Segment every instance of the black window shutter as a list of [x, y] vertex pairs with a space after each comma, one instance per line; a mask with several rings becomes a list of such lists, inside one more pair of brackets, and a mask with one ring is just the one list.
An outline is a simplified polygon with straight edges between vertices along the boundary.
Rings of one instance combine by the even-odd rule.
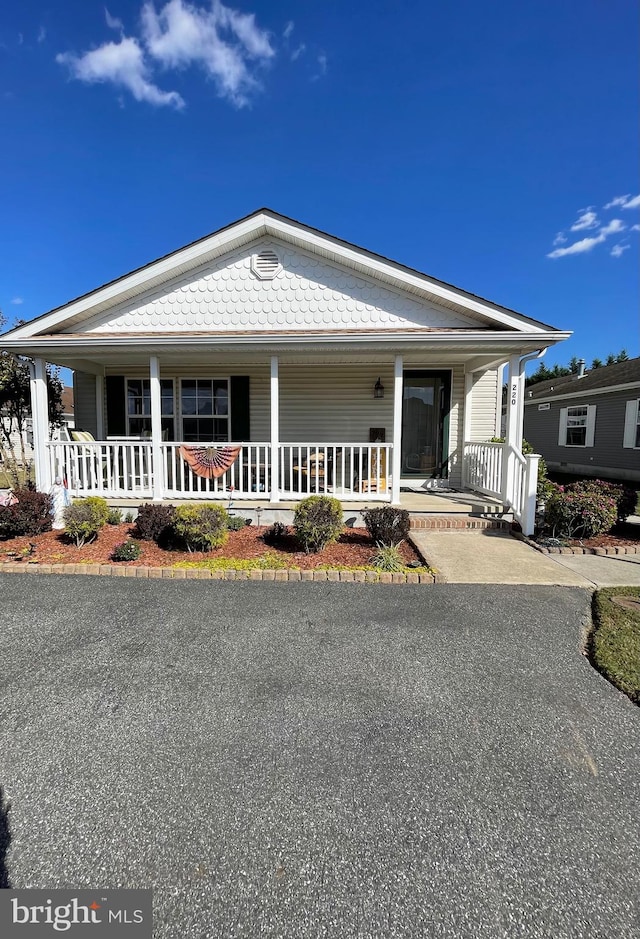
[[125, 380], [124, 376], [106, 376], [106, 383], [107, 434], [111, 436], [125, 436], [127, 432], [126, 421]]
[[230, 381], [231, 429], [231, 441], [236, 442], [250, 442], [250, 376], [231, 376]]

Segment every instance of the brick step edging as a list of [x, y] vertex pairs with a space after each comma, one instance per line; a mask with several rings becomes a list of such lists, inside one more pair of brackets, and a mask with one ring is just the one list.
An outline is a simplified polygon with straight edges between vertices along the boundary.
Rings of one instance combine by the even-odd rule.
[[512, 535], [519, 540], [524, 542], [536, 550], [543, 554], [566, 555], [584, 555], [607, 556], [633, 555], [640, 554], [640, 546], [615, 546], [594, 548], [586, 547], [549, 547], [540, 545], [536, 542], [520, 533], [512, 530]]
[[267, 570], [224, 570], [188, 569], [134, 566], [126, 567], [108, 564], [61, 564], [51, 565], [7, 562], [0, 565], [0, 573], [56, 574], [131, 577], [149, 579], [179, 579], [239, 581], [320, 582], [345, 582], [395, 584], [431, 584], [444, 582], [445, 578], [440, 573], [395, 573], [364, 571], [293, 570], [289, 569]]
[[449, 516], [411, 516], [410, 523], [411, 530], [485, 530], [489, 529], [498, 530], [510, 530], [511, 521], [500, 519], [451, 515]]

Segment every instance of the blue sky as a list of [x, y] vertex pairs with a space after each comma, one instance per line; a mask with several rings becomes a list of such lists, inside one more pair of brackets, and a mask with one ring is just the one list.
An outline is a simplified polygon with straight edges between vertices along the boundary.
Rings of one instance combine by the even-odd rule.
[[575, 331], [575, 337], [547, 354], [547, 365], [581, 355], [589, 360], [623, 348], [639, 356], [638, 249], [640, 242], [638, 115], [638, 10], [635, 0], [574, 0], [422, 2], [233, 0], [227, 5], [217, 2], [93, 0], [26, 0], [0, 10], [1, 207], [0, 307], [9, 318], [30, 318], [218, 228], [264, 205], [553, 325]]

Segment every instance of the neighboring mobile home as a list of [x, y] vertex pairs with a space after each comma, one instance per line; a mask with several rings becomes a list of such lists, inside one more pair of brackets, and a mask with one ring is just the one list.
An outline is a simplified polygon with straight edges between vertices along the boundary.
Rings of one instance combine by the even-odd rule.
[[573, 375], [540, 382], [525, 390], [524, 436], [545, 459], [550, 469], [571, 474], [640, 481], [640, 357], [606, 366], [599, 367], [581, 376]]
[[[15, 329], [0, 340], [6, 348], [34, 357], [33, 396], [38, 486], [47, 489], [54, 475], [64, 475], [73, 494], [99, 493], [116, 497], [167, 499], [217, 498], [233, 491], [235, 499], [296, 500], [310, 492], [330, 492], [342, 500], [399, 502], [401, 488], [468, 487], [503, 499], [528, 528], [535, 494], [535, 460], [526, 460], [521, 453], [524, 361], [570, 335], [269, 210], [264, 209]], [[75, 370], [76, 424], [84, 438], [57, 443], [48, 437], [44, 369], [47, 360]], [[506, 444], [485, 444], [496, 432], [500, 411], [499, 368], [509, 363], [509, 402]]]

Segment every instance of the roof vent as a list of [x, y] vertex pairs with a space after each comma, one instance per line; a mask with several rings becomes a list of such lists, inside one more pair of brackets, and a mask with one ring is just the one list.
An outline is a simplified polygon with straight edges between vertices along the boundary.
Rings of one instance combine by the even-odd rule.
[[258, 253], [253, 255], [251, 261], [251, 270], [260, 280], [271, 280], [278, 274], [281, 269], [281, 265], [277, 254], [271, 249], [263, 249]]

